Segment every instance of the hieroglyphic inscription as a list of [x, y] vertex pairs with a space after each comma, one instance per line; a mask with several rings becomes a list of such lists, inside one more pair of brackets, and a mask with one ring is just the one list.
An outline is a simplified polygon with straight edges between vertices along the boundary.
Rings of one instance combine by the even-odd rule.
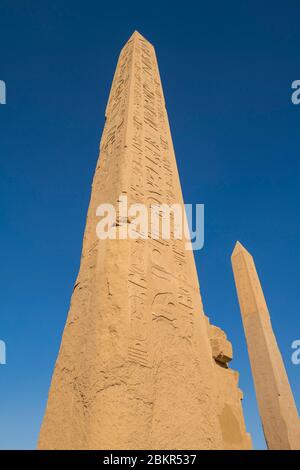
[[[132, 95], [130, 99], [130, 110], [129, 125], [132, 130], [129, 146], [131, 155], [131, 173], [129, 189], [129, 202], [142, 202], [147, 205], [182, 203], [179, 193], [179, 189], [174, 180], [174, 172], [176, 172], [175, 160], [163, 94], [154, 48], [141, 37], [137, 35], [131, 44], [132, 63]], [[182, 328], [181, 334], [187, 337], [191, 335], [194, 310], [193, 297], [188, 284], [188, 269], [183, 240], [162, 240], [157, 233], [154, 238], [146, 241], [137, 240], [131, 241], [131, 255], [128, 281], [130, 301], [130, 326], [129, 359], [142, 365], [151, 365], [150, 357], [151, 329], [151, 311], [153, 320], [167, 318], [174, 325], [178, 314]], [[171, 297], [172, 301], [158, 303], [158, 299]], [[148, 282], [152, 286], [150, 295]]]

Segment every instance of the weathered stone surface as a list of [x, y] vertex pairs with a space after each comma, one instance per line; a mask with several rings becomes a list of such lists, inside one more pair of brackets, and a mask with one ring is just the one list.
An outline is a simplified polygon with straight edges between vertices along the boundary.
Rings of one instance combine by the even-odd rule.
[[238, 241], [232, 255], [232, 265], [245, 332], [260, 414], [267, 443], [269, 450], [285, 450], [300, 449], [300, 421], [284, 365], [272, 327], [269, 313], [260, 282], [252, 256]]
[[227, 339], [227, 337], [224, 331], [217, 327], [210, 324], [210, 330], [209, 332], [213, 358], [218, 362], [223, 364], [227, 366], [228, 363], [232, 360], [233, 356], [232, 347], [231, 343]]
[[216, 411], [222, 435], [223, 445], [223, 449], [230, 450], [248, 450], [252, 448], [251, 436], [247, 433], [244, 421], [243, 414], [242, 403], [243, 395], [238, 386], [239, 378], [239, 373], [229, 368], [228, 365], [232, 358], [232, 345], [227, 339], [225, 332], [219, 328], [210, 324], [209, 320], [206, 316], [207, 320], [208, 335], [210, 340], [212, 355], [214, 359], [214, 370], [216, 377], [218, 393], [217, 394]]
[[[183, 205], [183, 201], [164, 99], [154, 48], [136, 31], [121, 51], [106, 110], [106, 122], [100, 146], [100, 155], [94, 178], [84, 238], [80, 269], [72, 297], [70, 309], [50, 389], [47, 407], [39, 439], [39, 449], [205, 449], [246, 448], [250, 446], [243, 419], [240, 396], [235, 373], [216, 364], [213, 358], [206, 320], [203, 310], [193, 252], [185, 250], [184, 241], [155, 239], [99, 240], [96, 235], [96, 207], [102, 203], [116, 203], [121, 194], [127, 194], [129, 204], [138, 202], [148, 205], [154, 202]], [[217, 344], [219, 360], [229, 359], [228, 347]], [[119, 225], [126, 224], [128, 220], [118, 220]]]

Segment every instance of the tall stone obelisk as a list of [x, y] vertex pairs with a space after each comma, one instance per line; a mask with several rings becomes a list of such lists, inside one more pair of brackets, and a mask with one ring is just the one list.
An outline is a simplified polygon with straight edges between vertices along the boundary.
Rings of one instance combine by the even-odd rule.
[[270, 450], [284, 450], [300, 449], [300, 422], [294, 399], [284, 365], [272, 327], [270, 317], [260, 282], [252, 256], [238, 241], [232, 254], [232, 264], [248, 349], [259, 409], [267, 445]]
[[[185, 241], [178, 239], [165, 240], [160, 237], [129, 239], [98, 239], [95, 229], [99, 220], [95, 211], [100, 204], [107, 203], [117, 206], [117, 202], [126, 195], [129, 204], [138, 203], [145, 205], [183, 203], [178, 174], [154, 47], [136, 31], [121, 51], [106, 110], [106, 122], [100, 146], [100, 155], [95, 173], [83, 244], [82, 258], [49, 394], [48, 402], [39, 440], [40, 449], [198, 449], [249, 448], [252, 442], [246, 432], [241, 405], [242, 395], [237, 386], [238, 376], [226, 366], [231, 358], [231, 347], [222, 331], [210, 325], [203, 311], [193, 252], [185, 250]], [[118, 213], [117, 227], [126, 227], [127, 218]]]

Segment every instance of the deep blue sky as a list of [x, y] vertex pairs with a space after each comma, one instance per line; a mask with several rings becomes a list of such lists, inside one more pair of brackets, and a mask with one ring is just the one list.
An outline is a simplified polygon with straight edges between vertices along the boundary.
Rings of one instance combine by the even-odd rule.
[[88, 0], [14, 1], [0, 0], [0, 79], [7, 83], [7, 105], [0, 107], [0, 180], [1, 200], [0, 338], [7, 342], [7, 366], [0, 366], [0, 448], [35, 448], [50, 381], [79, 264], [82, 237], [90, 191], [104, 119], [104, 109], [120, 49], [136, 28], [156, 47], [184, 195], [187, 203], [205, 203], [205, 248], [195, 254], [205, 308], [213, 323], [224, 328], [234, 346], [235, 358], [232, 366], [240, 371], [240, 383], [245, 395], [244, 405], [247, 427], [252, 434], [255, 448], [263, 448], [264, 444], [229, 257], [237, 238], [254, 254], [270, 309], [274, 326], [297, 402], [300, 408], [300, 367], [291, 364], [291, 342], [300, 338], [299, 299], [300, 257], [299, 187], [300, 107], [291, 103], [291, 82], [300, 78], [299, 46], [300, 42], [300, 1], [273, 1], [157, 2], [103, 2]]

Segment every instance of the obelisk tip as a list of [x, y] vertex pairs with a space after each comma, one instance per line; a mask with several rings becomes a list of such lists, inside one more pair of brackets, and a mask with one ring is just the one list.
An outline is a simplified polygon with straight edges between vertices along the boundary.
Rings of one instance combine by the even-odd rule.
[[246, 253], [251, 256], [250, 254], [242, 244], [238, 241], [237, 241], [235, 245], [234, 249], [232, 253], [232, 257], [242, 252]]

